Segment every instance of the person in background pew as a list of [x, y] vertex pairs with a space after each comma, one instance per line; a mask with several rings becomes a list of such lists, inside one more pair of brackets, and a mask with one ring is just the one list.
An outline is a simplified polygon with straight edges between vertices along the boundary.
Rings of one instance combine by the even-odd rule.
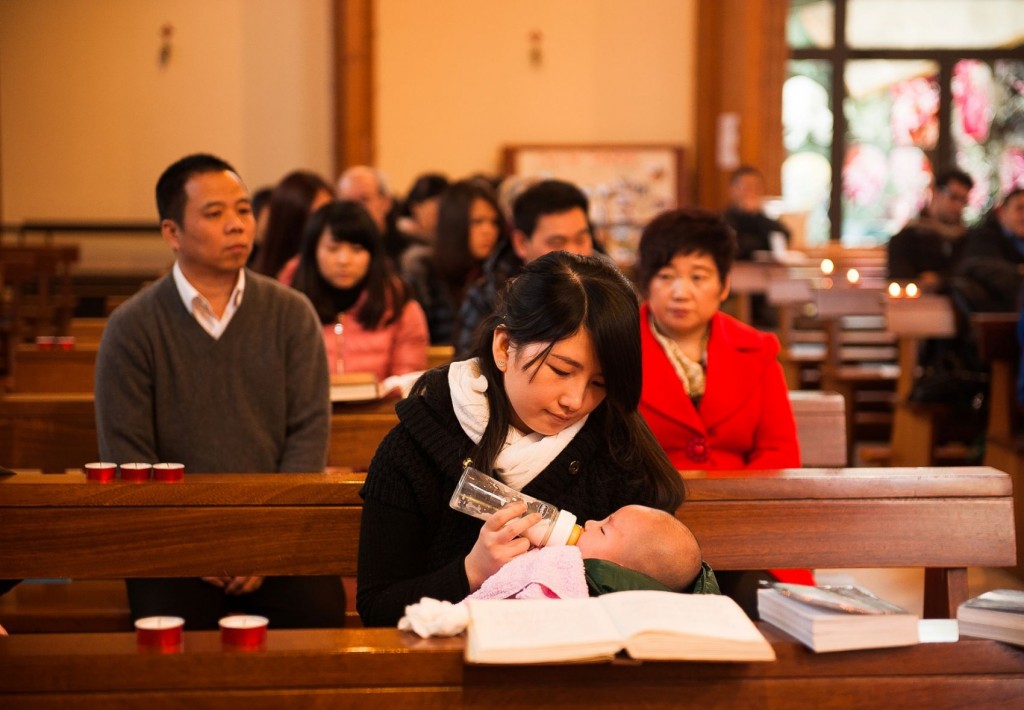
[[527, 263], [552, 251], [563, 250], [586, 256], [594, 254], [594, 243], [588, 215], [589, 203], [585, 194], [573, 184], [558, 180], [545, 180], [530, 186], [517, 197], [512, 205], [513, 229], [510, 238], [501, 240], [483, 266], [483, 273], [469, 288], [461, 305], [456, 323], [454, 341], [457, 358], [468, 357], [472, 350], [477, 326], [493, 312], [500, 293], [508, 279], [518, 275]]
[[507, 229], [494, 193], [482, 180], [462, 180], [449, 186], [441, 196], [436, 239], [434, 245], [415, 245], [402, 255], [401, 272], [427, 316], [431, 345], [447, 345], [453, 343], [456, 318], [468, 288], [481, 274], [483, 265], [497, 244], [507, 239]]
[[1006, 193], [1001, 201], [978, 226], [969, 232], [965, 240], [962, 257], [965, 263], [970, 259], [987, 258], [996, 259], [1016, 265], [1024, 265], [1024, 186], [1017, 186]]
[[375, 223], [382, 237], [385, 250], [396, 271], [401, 263], [402, 254], [417, 242], [398, 229], [398, 209], [385, 175], [381, 170], [367, 165], [357, 165], [348, 168], [339, 176], [337, 184], [337, 195], [339, 199], [359, 202], [365, 207]]
[[415, 179], [401, 206], [401, 213], [396, 222], [397, 228], [410, 244], [433, 244], [436, 237], [440, 198], [449, 185], [447, 177], [438, 173], [423, 173]]
[[[692, 209], [666, 211], [649, 222], [640, 239], [636, 271], [644, 303], [639, 311], [644, 375], [640, 410], [675, 467], [682, 470], [700, 469], [725, 470], [795, 468], [801, 465], [795, 422], [782, 370], [777, 358], [780, 348], [775, 335], [761, 332], [719, 311], [729, 291], [729, 272], [736, 249], [735, 234], [718, 214]], [[756, 617], [756, 589], [762, 573], [725, 572], [718, 575], [723, 592], [735, 598], [751, 617]], [[783, 581], [814, 584], [808, 570], [772, 570], [772, 576]]]
[[766, 215], [763, 208], [765, 192], [764, 179], [761, 171], [750, 165], [741, 165], [730, 175], [729, 192], [730, 203], [723, 214], [725, 221], [735, 230], [737, 237], [737, 250], [736, 259], [744, 261], [753, 260], [755, 251], [772, 251], [772, 234], [777, 233], [788, 243], [790, 232], [782, 223]]
[[273, 277], [287, 285], [291, 284], [298, 261], [298, 253], [305, 224], [312, 212], [335, 198], [333, 188], [319, 175], [306, 171], [295, 171], [284, 177], [272, 192], [267, 207], [267, 220], [259, 255], [256, 260], [254, 270], [261, 274]]
[[508, 286], [500, 304], [480, 334], [474, 358], [429, 371], [396, 407], [400, 423], [385, 437], [371, 463], [362, 495], [364, 502], [360, 537], [357, 608], [366, 626], [393, 626], [406, 606], [425, 596], [454, 602], [465, 598], [507, 561], [527, 551], [531, 543], [520, 535], [540, 519], [529, 515], [497, 528], [449, 508], [449, 501], [464, 468], [471, 463], [513, 487], [576, 514], [581, 519], [602, 519], [626, 504], [640, 504], [674, 512], [684, 498], [682, 480], [637, 412], [641, 386], [641, 362], [637, 300], [630, 284], [614, 267], [598, 259], [557, 251], [535, 260]]
[[[306, 297], [276, 281], [243, 269], [252, 246], [254, 226], [248, 192], [235, 170], [225, 160], [198, 153], [183, 158], [166, 169], [157, 183], [156, 196], [162, 234], [177, 256], [172, 272], [145, 288], [113, 312], [104, 331], [96, 361], [95, 400], [99, 452], [103, 460], [118, 462], [180, 462], [191, 473], [323, 472], [326, 463], [330, 413], [327, 362], [319, 321]], [[233, 611], [265, 615], [275, 628], [337, 626], [344, 624], [344, 590], [338, 577], [283, 577], [221, 576], [198, 579], [139, 579], [126, 581], [132, 618], [156, 615], [182, 616], [188, 629], [217, 628], [218, 619]], [[259, 530], [253, 530], [253, 545], [259, 545]]]
[[677, 469], [763, 469], [800, 467], [800, 458], [794, 419], [782, 370], [777, 360], [780, 347], [774, 335], [756, 330], [719, 311], [729, 291], [729, 272], [735, 251], [735, 233], [717, 214], [695, 210], [672, 210], [657, 216], [643, 231], [638, 249], [637, 280], [645, 300], [640, 312], [644, 373], [640, 410]]
[[328, 366], [331, 373], [352, 372], [374, 372], [379, 382], [390, 376], [425, 370], [427, 365], [428, 332], [426, 318], [420, 305], [412, 299], [408, 288], [393, 271], [374, 221], [362, 204], [352, 201], [336, 201], [323, 206], [312, 215], [306, 227], [293, 287], [308, 296], [322, 323]]
[[890, 279], [913, 282], [928, 291], [938, 290], [945, 285], [959, 260], [966, 231], [962, 216], [975, 182], [969, 174], [955, 168], [935, 176], [928, 207], [890, 239], [887, 245], [888, 275]]

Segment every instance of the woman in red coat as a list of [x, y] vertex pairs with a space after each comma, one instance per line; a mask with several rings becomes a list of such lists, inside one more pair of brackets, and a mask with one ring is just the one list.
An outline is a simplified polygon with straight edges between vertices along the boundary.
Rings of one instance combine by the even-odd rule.
[[[777, 360], [779, 345], [775, 336], [757, 330], [718, 310], [729, 293], [729, 273], [736, 250], [736, 234], [717, 214], [696, 210], [672, 210], [659, 215], [645, 228], [640, 241], [637, 266], [638, 282], [645, 300], [640, 312], [643, 377], [640, 411], [674, 465], [681, 470], [704, 469], [724, 470], [789, 468], [801, 466], [796, 427], [781, 366]], [[814, 583], [807, 570], [771, 571], [775, 577], [788, 582]], [[737, 575], [736, 584], [756, 584], [751, 575]], [[729, 574], [717, 576], [726, 578], [723, 590], [729, 586]], [[735, 596], [743, 604], [742, 591]]]

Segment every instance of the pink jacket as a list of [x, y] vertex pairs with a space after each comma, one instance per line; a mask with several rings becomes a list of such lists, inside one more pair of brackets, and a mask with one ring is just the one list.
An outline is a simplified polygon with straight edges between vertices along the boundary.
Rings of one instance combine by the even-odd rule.
[[[334, 322], [324, 325], [323, 332], [330, 372], [374, 372], [380, 381], [387, 377], [426, 369], [429, 338], [425, 313], [417, 301], [409, 300], [403, 308], [401, 315], [395, 322], [374, 330], [365, 330], [355, 316], [367, 298], [365, 290], [355, 305], [341, 316], [342, 335], [336, 335]], [[390, 312], [383, 319], [389, 318]]]

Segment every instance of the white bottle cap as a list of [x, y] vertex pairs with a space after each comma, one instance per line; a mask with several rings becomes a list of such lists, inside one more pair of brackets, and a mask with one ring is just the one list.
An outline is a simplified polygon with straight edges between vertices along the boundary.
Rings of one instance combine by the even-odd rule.
[[555, 520], [551, 533], [547, 541], [546, 546], [563, 546], [567, 543], [577, 519], [573, 513], [561, 509]]

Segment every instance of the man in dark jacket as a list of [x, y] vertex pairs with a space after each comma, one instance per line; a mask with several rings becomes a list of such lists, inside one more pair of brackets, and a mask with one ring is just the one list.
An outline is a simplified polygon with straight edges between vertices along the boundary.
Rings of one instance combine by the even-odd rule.
[[964, 171], [953, 169], [935, 176], [930, 202], [920, 215], [905, 225], [888, 243], [888, 268], [889, 278], [902, 281], [913, 281], [931, 291], [949, 278], [958, 260], [966, 229], [962, 220], [962, 213], [974, 184], [972, 178]]
[[588, 215], [589, 203], [583, 192], [573, 184], [558, 180], [544, 180], [525, 190], [513, 203], [514, 229], [510, 240], [499, 243], [484, 265], [483, 274], [469, 289], [459, 310], [454, 341], [457, 359], [472, 352], [476, 326], [494, 310], [499, 295], [507, 280], [519, 274], [526, 264], [550, 252], [562, 250], [581, 255], [591, 256], [595, 248]]

